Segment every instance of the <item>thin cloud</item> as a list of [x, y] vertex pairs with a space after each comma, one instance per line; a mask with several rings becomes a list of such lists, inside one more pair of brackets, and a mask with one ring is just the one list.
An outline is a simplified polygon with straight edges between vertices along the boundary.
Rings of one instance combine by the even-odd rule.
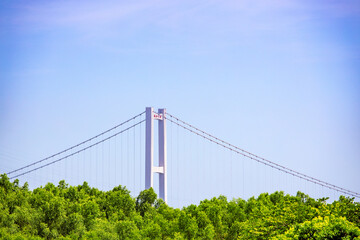
[[31, 24], [40, 25], [44, 27], [57, 27], [61, 26], [70, 27], [84, 27], [97, 26], [120, 21], [137, 14], [152, 6], [155, 1], [150, 2], [150, 1], [138, 3], [100, 2], [78, 2], [80, 1], [72, 2], [59, 2], [48, 2], [41, 4], [21, 5], [16, 7], [20, 10], [21, 15], [17, 16], [16, 22], [26, 24]]
[[45, 29], [63, 27], [87, 31], [99, 27], [117, 27], [121, 24], [140, 29], [144, 26], [149, 25], [171, 30], [204, 29], [211, 29], [215, 31], [235, 31], [252, 32], [282, 29], [318, 19], [320, 15], [327, 18], [334, 17], [359, 16], [359, 3], [352, 1], [339, 2], [331, 1], [323, 1], [319, 2], [307, 1], [265, 0], [221, 1], [216, 0], [200, 1], [177, 1], [151, 0], [138, 2], [130, 1], [54, 1], [23, 3], [16, 6], [18, 14], [11, 21], [17, 25], [33, 27], [39, 29]]
[[[304, 31], [311, 31], [312, 25], [318, 21], [326, 22], [330, 18], [348, 17], [358, 16], [359, 4], [354, 1], [339, 2], [335, 1], [323, 1], [315, 2], [307, 0], [259, 0], [223, 1], [218, 0], [180, 1], [151, 0], [147, 1], [110, 1], [59, 1], [29, 2], [17, 5], [17, 14], [12, 19], [17, 25], [30, 31], [34, 30], [41, 31], [65, 29], [73, 39], [77, 40], [82, 44], [89, 44], [113, 52], [167, 52], [172, 49], [181, 47], [192, 53], [199, 53], [211, 51], [218, 51], [244, 43], [264, 39], [273, 45], [280, 41], [279, 45], [289, 44], [292, 49], [292, 42], [306, 42]], [[147, 36], [146, 44], [136, 44], [136, 39]], [[296, 48], [301, 53], [303, 48], [309, 47], [301, 45]], [[285, 35], [290, 37], [276, 39], [276, 37]], [[152, 35], [147, 35], [145, 31], [151, 31]]]

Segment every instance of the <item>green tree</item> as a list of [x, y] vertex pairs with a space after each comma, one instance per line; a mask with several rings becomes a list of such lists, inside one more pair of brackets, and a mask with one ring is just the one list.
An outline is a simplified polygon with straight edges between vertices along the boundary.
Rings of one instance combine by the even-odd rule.
[[246, 201], [242, 199], [234, 199], [228, 202], [226, 197], [221, 196], [203, 200], [198, 206], [193, 204], [181, 209], [169, 207], [163, 200], [158, 199], [153, 189], [143, 190], [136, 199], [130, 196], [130, 192], [123, 186], [119, 186], [107, 192], [91, 187], [85, 182], [78, 186], [70, 186], [64, 181], [60, 181], [58, 185], [50, 183], [30, 191], [27, 184], [20, 186], [18, 180], [11, 181], [4, 173], [0, 178], [0, 239], [154, 239], [306, 239], [359, 239], [360, 205], [351, 198], [342, 197], [330, 204], [326, 203], [326, 197], [316, 200], [299, 191], [296, 196], [286, 195], [282, 192], [260, 194], [257, 198], [253, 197]]
[[149, 189], [141, 191], [139, 195], [136, 200], [136, 205], [135, 207], [138, 212], [140, 212], [141, 216], [144, 216], [145, 212], [146, 212], [152, 207], [155, 202], [157, 198], [157, 196], [153, 189], [154, 188], [149, 188]]
[[274, 237], [273, 239], [313, 239], [317, 240], [324, 239], [360, 239], [360, 229], [352, 223], [348, 221], [343, 217], [338, 217], [331, 215], [324, 217], [316, 217], [310, 221], [306, 221], [302, 223], [297, 224], [289, 229], [285, 234]]

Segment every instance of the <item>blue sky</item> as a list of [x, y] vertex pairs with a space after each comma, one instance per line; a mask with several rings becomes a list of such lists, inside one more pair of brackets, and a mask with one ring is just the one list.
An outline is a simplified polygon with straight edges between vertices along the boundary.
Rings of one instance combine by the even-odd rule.
[[36, 1], [1, 1], [0, 6], [0, 154], [0, 172], [8, 171], [51, 154], [96, 134], [142, 111], [146, 106], [163, 107], [175, 115], [231, 143], [291, 168], [354, 191], [360, 192], [360, 91], [360, 3], [356, 1], [260, 1], [256, 0], [228, 1]]

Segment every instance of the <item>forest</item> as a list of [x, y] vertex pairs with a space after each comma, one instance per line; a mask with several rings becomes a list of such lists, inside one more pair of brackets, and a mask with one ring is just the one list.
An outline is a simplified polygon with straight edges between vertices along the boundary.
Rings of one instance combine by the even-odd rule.
[[197, 205], [190, 205], [180, 209], [170, 207], [161, 200], [151, 188], [143, 191], [134, 199], [125, 186], [118, 186], [109, 191], [103, 191], [90, 187], [86, 182], [78, 186], [70, 186], [61, 180], [57, 186], [51, 183], [30, 191], [28, 184], [20, 186], [18, 180], [11, 181], [4, 173], [0, 178], [0, 239], [100, 239], [276, 239], [360, 239], [360, 204], [352, 198], [341, 196], [338, 200], [328, 204], [325, 198], [315, 200], [304, 193], [298, 192], [296, 196], [287, 195], [282, 192], [264, 193], [246, 200], [240, 198], [228, 200], [225, 195], [203, 200]]

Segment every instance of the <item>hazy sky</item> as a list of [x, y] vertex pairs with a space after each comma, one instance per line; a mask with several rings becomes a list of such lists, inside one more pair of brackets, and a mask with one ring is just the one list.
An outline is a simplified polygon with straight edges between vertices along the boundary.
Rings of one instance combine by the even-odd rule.
[[42, 158], [96, 134], [144, 110], [146, 106], [163, 107], [175, 115], [229, 142], [281, 164], [331, 183], [360, 193], [360, 2], [356, 0], [328, 1], [243, 0], [235, 1], [50, 1], [5, 1], [0, 2], [0, 170], [5, 172]]

